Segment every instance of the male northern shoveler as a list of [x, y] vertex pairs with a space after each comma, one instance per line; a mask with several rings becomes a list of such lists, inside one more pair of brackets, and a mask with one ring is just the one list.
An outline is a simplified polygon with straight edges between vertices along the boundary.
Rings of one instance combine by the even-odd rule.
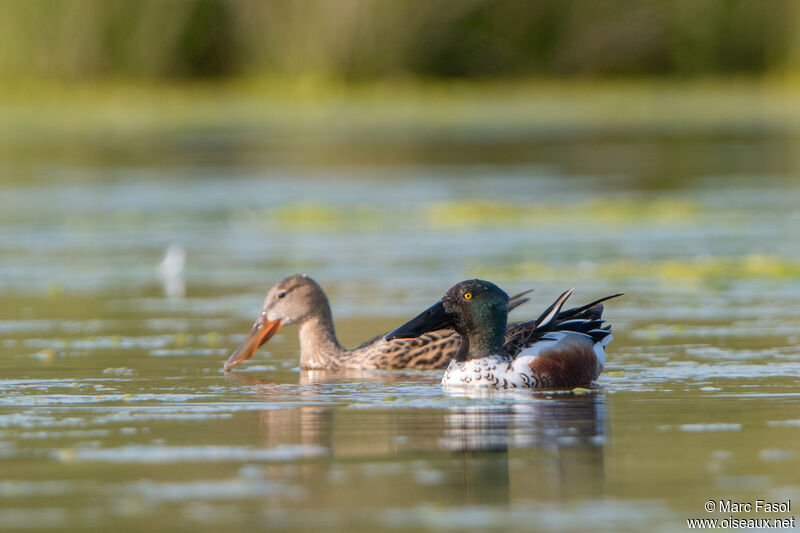
[[[248, 359], [284, 325], [297, 323], [299, 327], [300, 351], [300, 367], [304, 369], [398, 369], [402, 368], [431, 369], [446, 367], [459, 347], [460, 337], [450, 328], [435, 328], [413, 339], [385, 340], [383, 334], [351, 350], [342, 347], [336, 337], [329, 301], [322, 288], [310, 277], [303, 275], [292, 275], [274, 285], [267, 293], [262, 310], [246, 338], [225, 363], [226, 370]], [[507, 312], [527, 301], [524, 297], [530, 290], [507, 299]]]
[[444, 386], [511, 388], [572, 388], [590, 384], [602, 372], [605, 360], [604, 348], [612, 339], [610, 326], [604, 326], [601, 317], [603, 309], [601, 302], [621, 295], [615, 294], [567, 311], [560, 310], [573, 290], [566, 291], [536, 320], [507, 328], [507, 313], [508, 295], [497, 286], [487, 281], [475, 279], [461, 282], [450, 289], [440, 301], [404, 325], [386, 335], [387, 340], [416, 337], [432, 330], [452, 328], [463, 337], [460, 347], [446, 371], [442, 380]]

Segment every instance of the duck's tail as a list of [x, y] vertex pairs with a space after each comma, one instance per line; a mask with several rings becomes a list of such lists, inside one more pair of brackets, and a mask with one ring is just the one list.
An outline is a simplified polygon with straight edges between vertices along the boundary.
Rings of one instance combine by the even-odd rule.
[[587, 336], [596, 344], [606, 345], [611, 339], [611, 327], [602, 320], [603, 307], [602, 302], [620, 296], [625, 293], [618, 293], [601, 298], [582, 306], [569, 309], [561, 312], [561, 307], [572, 292], [571, 290], [564, 293], [551, 307], [557, 306], [555, 316], [546, 322], [537, 322], [536, 329], [543, 335], [552, 332], [576, 333]]
[[541, 341], [553, 340], [569, 333], [582, 335], [588, 337], [599, 350], [611, 341], [611, 326], [603, 323], [602, 316], [603, 307], [602, 302], [623, 295], [619, 293], [601, 298], [585, 305], [562, 311], [563, 306], [574, 290], [570, 289], [561, 294], [540, 316], [537, 320], [515, 325], [508, 329], [505, 343], [506, 351], [512, 356], [518, 354], [535, 343]]
[[558, 318], [561, 320], [566, 320], [570, 318], [584, 317], [587, 318], [600, 319], [603, 309], [602, 302], [624, 295], [624, 292], [618, 293], [601, 298], [583, 306], [573, 308], [560, 312]]
[[531, 300], [525, 296], [533, 291], [533, 289], [530, 289], [512, 296], [509, 298], [508, 307], [507, 305], [508, 312], [510, 312], [518, 307], [523, 304]]

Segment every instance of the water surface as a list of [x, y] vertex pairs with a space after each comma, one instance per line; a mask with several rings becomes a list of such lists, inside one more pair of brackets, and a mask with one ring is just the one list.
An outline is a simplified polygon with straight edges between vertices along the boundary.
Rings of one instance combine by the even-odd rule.
[[[412, 136], [306, 143], [225, 131], [132, 138], [129, 143], [90, 141], [79, 153], [52, 143], [16, 149], [3, 165], [0, 234], [0, 530], [168, 530], [272, 529], [291, 531], [471, 531], [686, 530], [686, 518], [726, 517], [702, 510], [707, 499], [800, 501], [800, 313], [800, 162], [792, 136], [525, 136], [409, 141]], [[535, 287], [533, 301], [514, 313], [519, 318], [535, 316], [563, 290], [575, 286], [574, 304], [622, 290], [627, 294], [605, 307], [615, 332], [606, 370], [593, 389], [561, 393], [508, 392], [470, 397], [442, 392], [439, 372], [311, 373], [298, 370], [296, 328], [286, 327], [250, 361], [225, 375], [221, 364], [248, 330], [270, 285], [295, 271], [312, 274], [328, 291], [343, 344], [353, 345], [397, 325], [434, 301], [453, 283], [472, 276], [488, 277], [510, 292]], [[157, 267], [171, 244], [186, 251], [185, 269], [166, 276]]]

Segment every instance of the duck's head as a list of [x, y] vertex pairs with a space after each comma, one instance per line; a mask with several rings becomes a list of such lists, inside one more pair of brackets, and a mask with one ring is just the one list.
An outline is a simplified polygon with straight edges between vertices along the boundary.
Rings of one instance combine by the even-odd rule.
[[314, 315], [329, 309], [328, 301], [321, 287], [311, 278], [304, 275], [297, 274], [286, 278], [274, 285], [267, 293], [262, 310], [252, 327], [247, 337], [233, 353], [224, 365], [226, 370], [251, 357], [261, 345], [265, 343], [280, 330], [281, 326], [296, 323], [301, 323]]
[[[427, 332], [445, 328], [452, 328], [470, 342], [476, 348], [494, 349], [499, 337], [501, 346], [506, 327], [509, 297], [501, 288], [488, 281], [474, 279], [461, 282], [449, 289], [441, 300], [405, 324], [386, 335], [386, 340], [417, 337]], [[486, 346], [475, 346], [475, 341]]]

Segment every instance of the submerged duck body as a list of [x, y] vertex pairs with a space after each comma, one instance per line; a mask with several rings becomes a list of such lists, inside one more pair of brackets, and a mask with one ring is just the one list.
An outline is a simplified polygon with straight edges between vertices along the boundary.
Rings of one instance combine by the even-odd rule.
[[573, 291], [564, 292], [537, 320], [516, 325], [506, 330], [507, 314], [503, 306], [508, 299], [507, 294], [492, 283], [481, 280], [470, 280], [458, 284], [449, 290], [442, 300], [415, 318], [386, 336], [391, 339], [424, 334], [428, 327], [453, 327], [464, 339], [458, 352], [447, 368], [442, 380], [443, 387], [524, 388], [543, 389], [570, 388], [591, 384], [601, 374], [605, 363], [605, 347], [612, 339], [610, 326], [604, 325], [601, 317], [603, 309], [601, 302], [621, 294], [612, 295], [583, 306], [563, 311], [562, 307]]
[[[300, 344], [300, 368], [310, 370], [369, 369], [430, 369], [445, 368], [459, 349], [460, 337], [452, 328], [441, 328], [428, 331], [416, 338], [386, 340], [382, 334], [352, 349], [343, 348], [336, 336], [329, 301], [322, 288], [310, 277], [298, 274], [288, 277], [274, 285], [267, 293], [262, 310], [246, 338], [233, 353], [223, 367], [227, 370], [248, 359], [286, 324], [298, 324]], [[527, 301], [523, 296], [528, 293], [522, 293], [509, 300], [506, 312]]]

